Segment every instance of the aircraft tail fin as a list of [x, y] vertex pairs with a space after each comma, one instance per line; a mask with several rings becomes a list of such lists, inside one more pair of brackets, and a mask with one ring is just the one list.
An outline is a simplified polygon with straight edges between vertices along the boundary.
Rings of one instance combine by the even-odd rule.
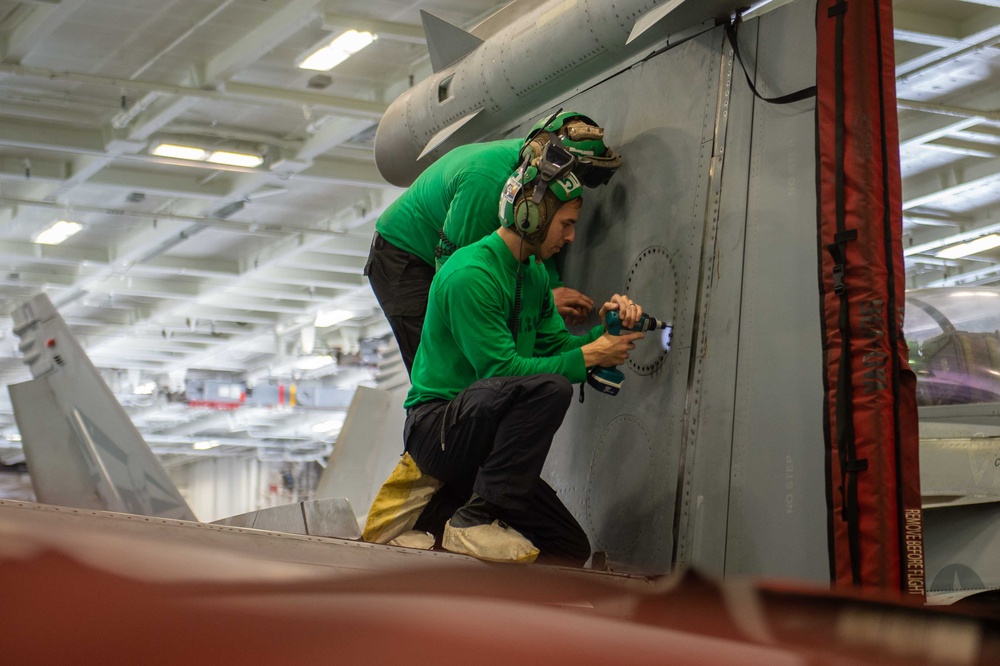
[[482, 39], [458, 27], [421, 9], [420, 12], [433, 71], [437, 72], [465, 57], [483, 43]]
[[196, 521], [195, 516], [48, 297], [41, 293], [13, 311], [14, 331], [21, 339], [20, 348], [34, 379], [9, 387], [15, 418], [22, 436], [22, 445], [37, 498], [43, 503]]

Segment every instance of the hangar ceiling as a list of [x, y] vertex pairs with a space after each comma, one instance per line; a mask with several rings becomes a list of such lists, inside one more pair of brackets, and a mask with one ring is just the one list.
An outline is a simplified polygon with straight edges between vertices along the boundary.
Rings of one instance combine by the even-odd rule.
[[[403, 381], [387, 327], [362, 273], [375, 218], [401, 192], [382, 181], [373, 164], [372, 139], [380, 115], [398, 94], [431, 71], [418, 15], [421, 8], [462, 27], [471, 27], [507, 3], [481, 0], [0, 0], [0, 384], [27, 380], [9, 314], [32, 295], [44, 291], [53, 300], [151, 445], [167, 462], [252, 452], [287, 460], [323, 459], [335, 438], [345, 411], [267, 406], [220, 410], [218, 404], [193, 408], [182, 393], [195, 382], [244, 382], [251, 388], [264, 384], [320, 384], [349, 391], [359, 384]], [[956, 259], [941, 255], [949, 246], [1000, 231], [996, 204], [1000, 197], [1000, 0], [902, 0], [894, 1], [907, 260], [910, 287], [1000, 282], [1000, 248]], [[302, 70], [295, 63], [315, 45], [351, 28], [378, 33], [378, 40], [328, 72]], [[163, 143], [260, 156], [259, 166], [238, 166], [152, 154]], [[22, 456], [6, 390], [0, 392], [0, 462], [12, 464]], [[82, 230], [59, 245], [37, 245], [32, 238], [57, 220], [77, 222]], [[335, 315], [339, 323], [316, 328], [317, 315]]]

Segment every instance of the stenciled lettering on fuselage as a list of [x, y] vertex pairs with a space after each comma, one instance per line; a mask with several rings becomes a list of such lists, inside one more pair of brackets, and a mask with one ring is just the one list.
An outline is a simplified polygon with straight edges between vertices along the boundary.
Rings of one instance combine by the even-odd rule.
[[905, 532], [906, 572], [907, 590], [909, 594], [924, 595], [925, 582], [922, 513], [920, 509], [909, 509], [904, 512], [905, 519], [904, 528]]

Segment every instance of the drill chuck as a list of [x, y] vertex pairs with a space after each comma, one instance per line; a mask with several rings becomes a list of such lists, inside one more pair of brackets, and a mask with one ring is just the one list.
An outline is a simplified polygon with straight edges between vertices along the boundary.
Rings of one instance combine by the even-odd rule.
[[668, 325], [664, 321], [653, 318], [644, 314], [636, 325], [630, 329], [630, 331], [643, 332], [660, 329], [665, 329]]

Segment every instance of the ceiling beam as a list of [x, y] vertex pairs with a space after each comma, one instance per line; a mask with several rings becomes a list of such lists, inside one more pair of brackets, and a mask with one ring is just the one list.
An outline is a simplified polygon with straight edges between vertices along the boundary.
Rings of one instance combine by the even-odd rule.
[[[236, 171], [263, 177], [273, 176], [267, 169], [236, 168], [204, 162], [164, 158], [140, 152], [132, 155], [109, 155], [102, 130], [71, 128], [61, 125], [0, 118], [0, 145], [81, 155], [90, 159], [65, 162], [53, 160], [42, 161], [7, 158], [0, 161], [0, 179], [25, 180], [27, 175], [36, 180], [54, 182], [67, 186], [80, 184], [86, 180], [100, 185], [187, 198], [217, 199], [232, 195], [235, 181], [228, 177], [207, 184], [201, 175], [206, 169], [218, 173]], [[304, 162], [302, 173], [291, 173], [292, 177], [334, 184], [396, 189], [385, 182], [372, 161], [361, 161], [346, 159], [324, 158], [313, 162]], [[113, 158], [176, 166], [178, 173], [145, 171], [127, 167], [108, 167]], [[289, 172], [280, 161], [275, 166], [275, 175]], [[138, 141], [132, 148], [144, 150], [147, 143]], [[255, 180], [250, 189], [260, 186]], [[362, 121], [361, 126], [369, 126], [368, 121]]]
[[[980, 123], [979, 118], [957, 118], [941, 115], [922, 115], [913, 120], [908, 120], [900, 123], [899, 146], [902, 150], [952, 135]], [[907, 108], [902, 105], [898, 108]]]
[[[252, 282], [242, 282], [226, 289], [226, 294], [241, 298], [245, 295], [264, 296], [268, 298], [279, 299], [286, 301], [297, 301], [304, 304], [325, 305], [325, 301], [335, 298], [343, 294], [343, 288], [319, 287], [314, 287], [282, 288], [276, 285], [254, 281]], [[303, 304], [302, 309], [306, 310], [307, 306]]]
[[[142, 211], [79, 205], [71, 205], [46, 201], [0, 196], [0, 203], [26, 208], [38, 208], [64, 212], [68, 210], [81, 214], [100, 214], [118, 217], [123, 220], [133, 219], [150, 221], [151, 230], [161, 227], [161, 222], [185, 222], [190, 227], [192, 223], [242, 234], [267, 237], [281, 236], [294, 231], [285, 231], [278, 225], [268, 225], [268, 228], [262, 228], [259, 224], [226, 220], [210, 217], [198, 217], [152, 211]], [[123, 266], [136, 261], [136, 257], [130, 258], [120, 255], [117, 261]], [[335, 236], [336, 232], [318, 230], [314, 232], [320, 235]], [[143, 242], [137, 237], [130, 242]], [[145, 253], [140, 252], [138, 257]]]
[[247, 65], [256, 61], [300, 30], [318, 16], [317, 7], [324, 0], [292, 0], [263, 22], [204, 64], [200, 72], [201, 86], [217, 83], [228, 78]]
[[[148, 348], [139, 349], [118, 345], [116, 351], [116, 357], [112, 362], [116, 364], [116, 367], [122, 367], [127, 368], [131, 363], [138, 362], [157, 363], [166, 364], [177, 360], [183, 357], [183, 352], [179, 350], [159, 351]], [[98, 355], [94, 357], [100, 362], [106, 360]], [[97, 366], [97, 362], [92, 360]]]
[[988, 23], [988, 27], [971, 34], [948, 47], [940, 48], [897, 65], [896, 70], [896, 81], [899, 86], [940, 66], [994, 45], [1000, 40], [1000, 23], [993, 21]]
[[44, 271], [36, 270], [32, 271], [16, 269], [8, 271], [0, 271], [0, 285], [16, 287], [20, 286], [38, 289], [44, 289], [50, 287], [70, 287], [74, 285], [78, 277], [75, 273], [54, 270]]
[[389, 105], [379, 102], [333, 96], [321, 93], [315, 93], [286, 89], [279, 89], [250, 84], [234, 82], [227, 82], [219, 86], [218, 90], [226, 96], [227, 100], [246, 101], [254, 103], [278, 103], [282, 105], [311, 106], [330, 110], [345, 116], [370, 120], [376, 122], [381, 119]]
[[387, 104], [301, 91], [269, 88], [261, 86], [228, 82], [211, 89], [204, 89], [194, 86], [173, 85], [149, 81], [114, 78], [67, 71], [62, 72], [7, 63], [0, 66], [0, 74], [82, 83], [111, 89], [109, 94], [120, 94], [121, 90], [144, 92], [158, 92], [171, 95], [218, 101], [300, 107], [306, 105], [334, 111], [350, 117], [365, 118], [378, 121], [387, 109]]
[[957, 43], [962, 36], [958, 22], [908, 11], [898, 8], [893, 8], [893, 18], [894, 36], [895, 40], [940, 47], [950, 47]]
[[919, 111], [931, 114], [969, 119], [981, 122], [1000, 122], [1000, 112], [966, 108], [953, 105], [940, 104], [902, 99], [897, 99], [897, 107], [901, 109]]
[[1000, 223], [996, 223], [978, 227], [974, 229], [949, 235], [932, 241], [913, 245], [909, 247], [905, 247], [903, 251], [904, 257], [910, 257], [922, 254], [930, 253], [947, 246], [958, 243], [973, 240], [982, 236], [1000, 232]]
[[[375, 123], [369, 119], [339, 118], [328, 115], [322, 124], [316, 128], [312, 136], [299, 147], [293, 159], [305, 161], [311, 161], [324, 154], [330, 150], [348, 141], [362, 132], [371, 128]], [[370, 156], [373, 161], [373, 155]]]
[[110, 255], [106, 249], [86, 248], [58, 245], [45, 245], [33, 243], [12, 241], [0, 241], [0, 260], [36, 263], [59, 264], [76, 267], [81, 264], [110, 265]]
[[169, 197], [190, 198], [214, 201], [227, 196], [231, 187], [231, 181], [224, 177], [206, 182], [204, 175], [200, 171], [188, 169], [169, 172], [162, 169], [155, 171], [143, 170], [135, 167], [117, 166], [105, 168], [101, 171], [92, 175], [89, 180], [90, 184], [131, 192], [135, 191]]
[[70, 167], [68, 163], [63, 161], [22, 158], [0, 157], [0, 180], [17, 181], [26, 181], [31, 180], [47, 182], [61, 182], [67, 178]]
[[139, 273], [187, 275], [213, 279], [239, 277], [239, 263], [235, 261], [229, 261], [218, 259], [173, 257], [162, 255], [140, 264], [134, 265], [131, 269]]
[[960, 155], [985, 158], [993, 158], [1000, 157], [1000, 145], [981, 142], [949, 138], [942, 138], [931, 142], [924, 144], [926, 148], [942, 150]]
[[367, 261], [367, 257], [349, 256], [336, 253], [336, 246], [331, 253], [317, 251], [306, 253], [298, 257], [295, 262], [296, 267], [319, 270], [328, 270], [336, 272], [361, 273]]
[[22, 21], [7, 37], [3, 46], [2, 59], [4, 63], [13, 63], [20, 62], [47, 37], [62, 24], [70, 14], [83, 4], [85, 0], [64, 0], [56, 3], [45, 3], [32, 9], [28, 17]]
[[924, 287], [934, 288], [981, 284], [985, 282], [993, 282], [1000, 279], [1000, 265], [993, 265], [942, 278], [934, 281], [928, 282]]
[[59, 124], [34, 122], [0, 117], [0, 144], [14, 147], [51, 149], [56, 148], [69, 152], [102, 155], [107, 147], [100, 131], [79, 129]]
[[294, 175], [294, 178], [347, 185], [397, 189], [386, 182], [373, 163], [352, 163], [345, 160], [336, 160], [323, 158], [315, 160], [312, 166]]
[[107, 293], [112, 294], [112, 298], [135, 296], [161, 299], [186, 300], [200, 296], [202, 292], [201, 283], [159, 279], [145, 279], [132, 276], [126, 274], [107, 280], [100, 291], [89, 291], [91, 297], [96, 297], [100, 294]]
[[[279, 318], [270, 313], [252, 313], [248, 311], [240, 311], [238, 307], [228, 308], [218, 308], [214, 305], [204, 305], [200, 303], [193, 304], [189, 303], [181, 308], [187, 315], [187, 319], [196, 320], [210, 328], [213, 322], [228, 322], [239, 325], [273, 326], [277, 323]], [[159, 318], [164, 318], [177, 315], [174, 313], [157, 312], [151, 317], [149, 322], [142, 322], [152, 324]], [[234, 332], [231, 341], [239, 340]], [[254, 332], [258, 329], [250, 328], [247, 332]]]
[[241, 295], [237, 300], [224, 294], [216, 294], [211, 297], [199, 300], [199, 305], [216, 309], [271, 313], [297, 315], [305, 314], [305, 310], [300, 302], [291, 302], [269, 298], [263, 298]]
[[368, 284], [365, 278], [359, 274], [335, 273], [328, 271], [302, 269], [287, 267], [269, 269], [260, 279], [281, 284], [310, 286], [310, 285], [331, 287], [354, 288]]
[[967, 166], [952, 166], [925, 174], [905, 179], [903, 183], [903, 202], [902, 207], [904, 211], [929, 204], [943, 198], [956, 196], [966, 191], [995, 183], [1000, 177], [1000, 159], [992, 159]]

